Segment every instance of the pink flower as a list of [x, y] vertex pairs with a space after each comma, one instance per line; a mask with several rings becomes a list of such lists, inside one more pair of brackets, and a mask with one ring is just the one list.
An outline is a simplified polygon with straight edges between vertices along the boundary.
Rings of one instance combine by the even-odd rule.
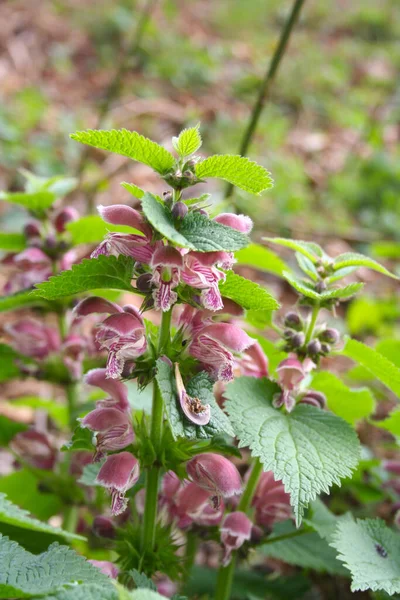
[[79, 219], [79, 214], [77, 210], [71, 206], [67, 206], [58, 210], [53, 217], [53, 222], [56, 229], [58, 233], [63, 233], [66, 229], [66, 225], [71, 222], [75, 221]]
[[125, 497], [126, 491], [132, 487], [137, 481], [139, 477], [139, 464], [136, 458], [130, 453], [125, 451], [108, 457], [97, 475], [96, 482], [110, 491], [112, 497], [111, 510], [113, 515], [118, 515], [123, 513], [127, 507], [128, 501]]
[[177, 593], [178, 589], [177, 584], [170, 579], [165, 575], [158, 575], [156, 579], [156, 583], [157, 591], [160, 595], [167, 598], [171, 598]]
[[186, 468], [188, 474], [191, 480], [203, 489], [211, 493], [213, 497], [212, 499], [214, 508], [218, 508], [221, 497], [226, 498], [242, 493], [242, 482], [238, 471], [231, 461], [220, 455], [212, 453], [204, 453], [196, 456], [187, 463]]
[[55, 464], [57, 454], [56, 450], [51, 443], [48, 436], [43, 433], [42, 433], [32, 429], [26, 431], [20, 432], [15, 435], [11, 442], [11, 448], [29, 464], [37, 469], [52, 470]]
[[321, 392], [313, 390], [308, 390], [300, 397], [299, 403], [304, 403], [308, 404], [317, 408], [324, 409], [327, 407], [327, 399], [325, 395]]
[[217, 507], [213, 507], [212, 502], [211, 493], [193, 482], [188, 482], [179, 488], [174, 498], [174, 501], [169, 503], [169, 510], [172, 517], [177, 520], [177, 526], [184, 530], [194, 523], [200, 526], [211, 526], [219, 524], [222, 518], [224, 510], [224, 505], [222, 500]]
[[130, 407], [128, 399], [128, 392], [126, 386], [120, 381], [108, 378], [107, 376], [106, 369], [100, 368], [89, 370], [86, 375], [84, 381], [89, 385], [98, 387], [110, 395], [110, 398], [97, 402], [96, 407], [115, 407], [122, 411], [129, 411]]
[[244, 542], [250, 540], [252, 528], [252, 523], [245, 513], [239, 511], [235, 511], [226, 516], [220, 528], [221, 534], [221, 541], [224, 546], [224, 554], [222, 562], [223, 566], [227, 566], [231, 559], [232, 552], [242, 546]]
[[292, 512], [290, 502], [290, 495], [285, 492], [284, 486], [281, 481], [276, 481], [272, 471], [262, 473], [253, 498], [252, 503], [256, 510], [255, 515], [255, 520], [258, 525], [271, 529], [273, 524], [280, 521], [286, 520], [292, 516]]
[[71, 334], [67, 336], [62, 345], [62, 350], [65, 364], [70, 371], [72, 379], [79, 380], [82, 376], [82, 366], [85, 355], [86, 343], [82, 336], [75, 334]]
[[191, 287], [202, 290], [200, 297], [200, 301], [203, 307], [211, 311], [222, 310], [223, 304], [218, 284], [220, 280], [225, 280], [225, 274], [214, 266], [223, 263], [224, 268], [232, 267], [227, 253], [219, 252], [206, 253], [190, 252], [184, 256], [184, 268], [181, 274], [182, 281]]
[[268, 377], [268, 360], [259, 342], [255, 341], [245, 352], [239, 362], [239, 366], [242, 374], [246, 376], [250, 376], [258, 378]]
[[224, 225], [232, 228], [245, 234], [249, 234], [253, 227], [253, 223], [250, 217], [243, 215], [238, 215], [231, 213], [223, 213], [214, 218], [214, 221]]
[[83, 428], [87, 428], [96, 433], [96, 453], [94, 459], [95, 462], [101, 459], [104, 455], [106, 451], [111, 451], [120, 450], [126, 447], [133, 442], [134, 438], [133, 430], [128, 413], [112, 407], [98, 407], [86, 415], [83, 419], [79, 419]]
[[46, 280], [52, 273], [52, 267], [50, 259], [40, 248], [30, 247], [18, 254], [7, 254], [0, 263], [8, 267], [13, 267], [17, 270], [7, 282], [4, 287], [4, 292], [8, 294], [32, 287], [35, 284]]
[[277, 367], [278, 381], [283, 391], [273, 399], [273, 405], [277, 408], [285, 405], [287, 411], [291, 412], [296, 404], [296, 397], [301, 383], [315, 366], [315, 364], [307, 357], [302, 363], [293, 355], [282, 361]]
[[112, 563], [108, 561], [101, 561], [92, 559], [87, 561], [89, 562], [97, 568], [104, 574], [111, 578], [116, 579], [118, 575], [119, 571], [118, 567]]
[[105, 312], [112, 313], [98, 327], [96, 339], [100, 349], [106, 349], [108, 353], [106, 372], [107, 377], [115, 379], [119, 378], [122, 374], [126, 361], [133, 360], [145, 352], [147, 348], [147, 341], [145, 335], [145, 327], [141, 316], [135, 307], [127, 305], [121, 309], [115, 304], [98, 297], [92, 297], [84, 300], [75, 307], [74, 311], [76, 315], [81, 316], [96, 312]]
[[51, 354], [59, 351], [61, 343], [59, 334], [56, 329], [47, 326], [43, 323], [34, 319], [26, 318], [11, 324], [6, 324], [4, 327], [5, 331], [13, 338], [13, 345], [20, 353], [38, 360], [42, 360], [46, 358]]
[[178, 286], [180, 281], [180, 272], [183, 265], [183, 260], [181, 255], [178, 250], [170, 246], [159, 246], [155, 251], [152, 257], [151, 264], [153, 271], [151, 282], [155, 288], [153, 292], [154, 305], [157, 310], [168, 311], [177, 300], [177, 293], [172, 290]]
[[194, 398], [188, 395], [184, 386], [179, 368], [179, 363], [175, 363], [175, 375], [178, 397], [182, 410], [188, 420], [197, 425], [205, 425], [209, 423], [211, 416], [210, 404], [203, 405], [199, 398]]

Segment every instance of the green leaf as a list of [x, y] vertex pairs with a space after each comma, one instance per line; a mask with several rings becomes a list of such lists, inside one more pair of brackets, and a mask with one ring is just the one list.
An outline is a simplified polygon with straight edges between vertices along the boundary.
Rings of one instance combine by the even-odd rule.
[[96, 481], [97, 476], [106, 459], [85, 465], [83, 468], [82, 474], [78, 480], [78, 483], [82, 483], [80, 484], [91, 487], [92, 486], [97, 486], [99, 485]]
[[400, 536], [388, 528], [382, 519], [367, 519], [354, 522], [343, 522], [338, 524], [337, 530], [331, 545], [338, 551], [338, 559], [350, 570], [352, 577], [351, 591], [364, 591], [370, 589], [374, 591], [383, 590], [391, 595], [400, 592]]
[[0, 249], [10, 252], [18, 252], [26, 248], [26, 239], [24, 235], [18, 233], [0, 232]]
[[199, 398], [203, 404], [209, 404], [211, 409], [211, 418], [209, 424], [202, 426], [198, 426], [190, 422], [183, 413], [179, 405], [174, 376], [172, 368], [162, 360], [158, 359], [156, 364], [157, 368], [156, 380], [163, 398], [165, 409], [174, 439], [181, 437], [185, 437], [191, 439], [208, 439], [220, 433], [225, 433], [233, 437], [235, 435], [229, 419], [218, 405], [214, 397], [213, 390], [213, 385], [206, 372], [200, 372], [188, 383], [186, 388], [189, 395]]
[[131, 569], [128, 574], [131, 576], [137, 588], [144, 589], [148, 589], [156, 591], [156, 586], [152, 580], [147, 577], [144, 573], [140, 573], [137, 569]]
[[63, 271], [60, 275], [52, 277], [47, 281], [36, 285], [37, 290], [36, 295], [51, 300], [82, 293], [91, 290], [98, 289], [105, 289], [126, 290], [136, 294], [136, 289], [131, 286], [131, 282], [133, 274], [133, 261], [131, 257], [121, 255], [118, 257], [101, 255], [97, 258], [91, 259], [84, 259], [81, 263], [72, 266], [71, 270]]
[[34, 555], [24, 549], [15, 542], [11, 541], [6, 537], [1, 536], [0, 541], [0, 598], [7, 599], [11, 597], [26, 598], [48, 594], [56, 591], [64, 585], [82, 582], [102, 583], [106, 588], [109, 582], [107, 576], [103, 575], [100, 570], [89, 563], [81, 556], [69, 548], [55, 543], [50, 546], [47, 552], [38, 555]]
[[44, 298], [41, 298], [37, 296], [34, 290], [30, 289], [25, 291], [19, 292], [15, 294], [7, 295], [0, 297], [0, 312], [5, 312], [28, 306], [32, 306], [45, 305], [47, 304]]
[[0, 200], [1, 200], [20, 205], [32, 212], [42, 214], [46, 212], [56, 200], [56, 195], [49, 191], [39, 191], [34, 193], [18, 192], [0, 192]]
[[251, 242], [248, 236], [230, 227], [221, 224], [197, 212], [191, 212], [183, 220], [180, 227], [180, 234], [184, 236], [188, 242], [187, 247], [191, 247], [200, 252], [223, 251], [234, 252], [247, 246]]
[[377, 421], [375, 420], [369, 422], [377, 427], [385, 430], [389, 432], [394, 436], [400, 438], [400, 408], [397, 408], [391, 412], [388, 417], [382, 420]]
[[152, 194], [147, 192], [141, 200], [143, 212], [152, 226], [168, 240], [182, 247], [188, 248], [192, 250], [196, 250], [196, 247], [187, 240], [186, 237], [176, 230], [170, 211], [166, 206], [157, 201], [156, 197]]
[[273, 395], [281, 390], [276, 384], [266, 379], [257, 379], [249, 377], [240, 377], [227, 386], [225, 407], [230, 417], [241, 447], [249, 446], [253, 456], [259, 457], [264, 466], [265, 471], [272, 470], [276, 479], [282, 480], [286, 490], [290, 495], [296, 518], [296, 524], [300, 524], [305, 507], [322, 491], [328, 493], [330, 488], [334, 483], [340, 485], [340, 478], [349, 476], [358, 463], [360, 450], [357, 436], [348, 423], [331, 413], [301, 403], [288, 415], [272, 406]]
[[285, 271], [283, 275], [290, 285], [300, 293], [305, 296], [314, 299], [321, 303], [334, 299], [345, 299], [351, 297], [362, 289], [364, 285], [363, 283], [352, 283], [342, 288], [330, 289], [324, 291], [320, 293], [314, 289], [314, 285], [291, 274]]
[[237, 263], [251, 266], [260, 270], [275, 274], [276, 275], [281, 276], [283, 272], [289, 268], [280, 257], [267, 248], [258, 244], [250, 244], [248, 247], [238, 251], [235, 256]]
[[6, 447], [16, 434], [22, 431], [25, 431], [28, 427], [26, 424], [17, 422], [10, 419], [4, 415], [0, 414], [0, 447]]
[[263, 238], [263, 242], [264, 241], [286, 247], [298, 252], [308, 258], [313, 264], [317, 263], [319, 259], [323, 258], [327, 258], [327, 256], [321, 247], [316, 243], [290, 239], [288, 238], [272, 238], [267, 237]]
[[66, 177], [62, 175], [57, 175], [50, 177], [37, 176], [36, 174], [32, 173], [26, 169], [19, 169], [26, 179], [26, 192], [33, 193], [41, 191], [50, 191], [58, 197], [64, 196], [74, 189], [78, 183], [78, 178]]
[[71, 222], [66, 225], [66, 228], [70, 233], [72, 237], [72, 243], [76, 245], [85, 243], [88, 244], [100, 243], [109, 232], [129, 233], [130, 234], [134, 233], [142, 235], [142, 233], [128, 226], [120, 226], [108, 224], [98, 215], [88, 215], [75, 221]]
[[400, 398], [400, 369], [384, 356], [375, 350], [360, 342], [351, 338], [347, 338], [346, 342], [341, 354], [350, 358], [358, 363], [365, 368], [378, 379], [395, 394]]
[[0, 523], [11, 525], [34, 532], [50, 533], [51, 534], [61, 536], [67, 539], [76, 540], [84, 540], [85, 538], [79, 535], [64, 530], [58, 527], [54, 527], [35, 518], [31, 517], [27, 511], [17, 506], [8, 500], [6, 495], [0, 492]]
[[15, 407], [29, 407], [35, 409], [40, 409], [46, 411], [48, 414], [59, 427], [64, 427], [68, 425], [68, 411], [67, 407], [53, 400], [47, 400], [41, 397], [27, 396], [16, 399], [13, 399], [11, 405]]
[[123, 595], [118, 593], [117, 587], [116, 587], [109, 578], [108, 581], [101, 584], [91, 583], [84, 583], [78, 586], [74, 585], [66, 588], [61, 588], [50, 595], [40, 596], [40, 600], [131, 600], [132, 596], [131, 593], [127, 592]]
[[[52, 493], [41, 491], [39, 490], [40, 484], [49, 473], [39, 473], [36, 475], [27, 469], [23, 468], [4, 476], [0, 480], [0, 493], [6, 494], [8, 500], [17, 505], [22, 509], [29, 511], [31, 515], [42, 521], [46, 521], [52, 516], [58, 513], [62, 510], [62, 503], [59, 497]], [[52, 542], [57, 540], [52, 539], [47, 543], [46, 547]], [[14, 535], [12, 539], [19, 541]], [[25, 542], [23, 547], [27, 547]], [[41, 550], [46, 549], [42, 546]], [[0, 529], [4, 532], [3, 528]]]
[[351, 389], [347, 386], [334, 374], [326, 371], [321, 371], [313, 376], [311, 387], [322, 392], [326, 395], [329, 409], [336, 414], [354, 426], [360, 419], [369, 417], [375, 411], [375, 400], [371, 391], [367, 388], [355, 389]]
[[308, 512], [307, 518], [304, 519], [305, 523], [313, 527], [320, 537], [330, 542], [332, 540], [339, 522], [343, 521], [348, 522], [353, 520], [351, 513], [346, 513], [339, 516], [332, 513], [328, 508], [320, 499], [317, 499], [310, 504], [310, 508]]
[[371, 245], [371, 250], [374, 255], [385, 258], [392, 259], [400, 259], [400, 243], [393, 241], [382, 241], [380, 242], [376, 242]]
[[296, 252], [295, 255], [296, 259], [301, 270], [306, 274], [307, 274], [310, 279], [316, 282], [320, 278], [316, 267], [312, 261], [303, 254]]
[[70, 136], [75, 141], [122, 155], [147, 165], [162, 175], [166, 174], [173, 166], [175, 161], [171, 153], [161, 146], [136, 132], [120, 129], [122, 130], [94, 130], [78, 131]]
[[9, 346], [5, 344], [0, 344], [0, 382], [8, 381], [9, 380], [18, 377], [20, 373], [20, 369], [18, 367], [16, 363], [16, 359], [18, 359], [19, 355], [14, 349]]
[[296, 530], [292, 522], [278, 523], [274, 528], [272, 535], [268, 538], [268, 542], [260, 547], [261, 552], [268, 557], [283, 561], [288, 564], [324, 573], [328, 573], [332, 575], [346, 575], [347, 572], [336, 558], [335, 551], [329, 546], [328, 542], [320, 537], [317, 532], [305, 530], [303, 534], [279, 541], [274, 542], [274, 537], [286, 535], [295, 534]]
[[247, 192], [257, 195], [273, 186], [273, 182], [269, 172], [263, 167], [245, 157], [238, 155], [214, 155], [198, 163], [195, 168], [195, 173], [199, 179], [205, 179], [209, 177], [215, 177], [220, 178], [234, 185]]
[[257, 284], [231, 271], [226, 274], [226, 281], [220, 282], [219, 287], [222, 296], [231, 299], [244, 308], [248, 310], [261, 311], [270, 311], [278, 309], [280, 306], [273, 296], [264, 288]]
[[196, 127], [184, 129], [179, 135], [179, 137], [172, 137], [172, 143], [175, 149], [181, 158], [184, 158], [189, 156], [195, 152], [200, 148], [202, 144], [202, 139], [199, 130], [199, 124]]
[[136, 198], [138, 199], [142, 199], [145, 194], [145, 191], [141, 188], [137, 186], [134, 184], [126, 182], [122, 182], [121, 185], [130, 193]]
[[398, 277], [388, 271], [385, 267], [374, 260], [368, 257], [361, 254], [349, 252], [336, 257], [332, 265], [334, 270], [336, 271], [345, 267], [363, 267], [371, 269], [395, 279], [398, 279]]
[[84, 449], [87, 450], [93, 450], [93, 442], [92, 444], [93, 437], [93, 433], [88, 429], [79, 426], [75, 428], [70, 441], [65, 444], [61, 447], [61, 451], [72, 451]]

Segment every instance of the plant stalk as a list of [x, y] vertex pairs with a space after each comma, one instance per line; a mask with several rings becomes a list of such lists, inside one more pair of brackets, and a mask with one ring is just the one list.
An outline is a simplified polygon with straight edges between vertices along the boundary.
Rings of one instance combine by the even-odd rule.
[[191, 570], [194, 564], [197, 550], [197, 537], [192, 531], [188, 531], [186, 538], [186, 543], [184, 563], [184, 569], [186, 580], [190, 579]]
[[312, 337], [315, 327], [320, 309], [320, 308], [319, 304], [315, 304], [312, 310], [310, 322], [306, 332], [305, 340], [305, 344], [308, 344], [312, 338]]
[[[258, 96], [252, 110], [247, 127], [243, 135], [239, 151], [240, 156], [245, 156], [253, 138], [260, 117], [270, 92], [270, 86], [277, 72], [280, 63], [286, 51], [289, 39], [300, 12], [305, 0], [295, 0], [291, 11], [282, 30], [280, 39], [268, 68], [266, 72], [260, 88]], [[230, 183], [226, 188], [224, 196], [225, 199], [229, 198], [232, 194], [234, 186]]]
[[[158, 492], [159, 477], [161, 469], [157, 463], [148, 469], [146, 476], [146, 496], [142, 535], [142, 552], [149, 550], [153, 550], [155, 546], [155, 536], [157, 516]], [[162, 397], [157, 382], [154, 380], [153, 387], [152, 416], [151, 421], [150, 436], [156, 453], [158, 456], [161, 444], [163, 432], [163, 421], [164, 409]], [[172, 309], [163, 313], [162, 320], [159, 332], [158, 345], [158, 355], [160, 356], [167, 346], [170, 340], [170, 327], [171, 323]]]

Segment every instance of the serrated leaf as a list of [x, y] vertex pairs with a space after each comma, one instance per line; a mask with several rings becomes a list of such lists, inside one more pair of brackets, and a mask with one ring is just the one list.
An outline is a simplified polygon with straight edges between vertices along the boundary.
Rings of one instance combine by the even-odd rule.
[[74, 585], [67, 588], [62, 588], [50, 595], [40, 596], [40, 600], [131, 600], [132, 596], [129, 592], [126, 591], [126, 595], [119, 594], [117, 588], [110, 579], [102, 584], [90, 583], [84, 583], [80, 585]]
[[34, 193], [18, 192], [0, 192], [0, 200], [20, 205], [32, 212], [42, 214], [49, 209], [56, 199], [56, 195], [49, 191], [39, 191]]
[[319, 572], [328, 573], [332, 575], [346, 575], [347, 572], [336, 558], [335, 552], [329, 545], [327, 541], [323, 539], [314, 531], [305, 531], [304, 534], [291, 538], [274, 542], [274, 538], [283, 535], [289, 535], [296, 532], [294, 525], [289, 522], [277, 524], [274, 528], [273, 532], [268, 539], [268, 543], [261, 546], [260, 549], [264, 555], [284, 562], [291, 565], [309, 569]]
[[172, 218], [171, 213], [167, 207], [159, 202], [153, 194], [147, 192], [141, 200], [143, 212], [150, 223], [157, 231], [170, 241], [182, 247], [188, 248], [192, 250], [196, 250], [196, 247], [188, 241], [184, 235], [177, 231]]
[[288, 415], [272, 407], [272, 397], [281, 390], [276, 384], [266, 379], [257, 379], [249, 377], [240, 377], [227, 386], [225, 407], [230, 417], [241, 447], [249, 446], [253, 455], [259, 457], [266, 471], [272, 470], [276, 479], [282, 480], [286, 491], [290, 494], [297, 525], [300, 525], [305, 507], [321, 492], [329, 493], [329, 488], [334, 484], [340, 485], [341, 478], [350, 476], [357, 465], [360, 451], [357, 436], [348, 423], [329, 412], [301, 403]]
[[262, 311], [268, 311], [277, 310], [280, 306], [273, 296], [264, 288], [257, 284], [231, 271], [226, 274], [226, 281], [220, 282], [219, 287], [221, 295], [234, 301], [247, 310]]
[[289, 268], [279, 256], [267, 248], [258, 244], [251, 244], [246, 248], [239, 250], [235, 256], [237, 263], [251, 266], [263, 271], [269, 272], [279, 276], [281, 276], [283, 272]]
[[221, 224], [197, 212], [191, 212], [183, 220], [179, 229], [180, 234], [184, 236], [190, 245], [189, 247], [193, 246], [196, 250], [200, 252], [223, 251], [234, 252], [247, 246], [251, 242], [248, 236], [230, 227]]
[[147, 165], [162, 175], [166, 174], [174, 165], [174, 158], [170, 152], [155, 142], [143, 136], [136, 132], [123, 129], [118, 130], [93, 130], [79, 131], [69, 136], [74, 140], [84, 144], [119, 154], [127, 157]]
[[100, 243], [106, 235], [110, 232], [128, 233], [131, 234], [133, 233], [142, 235], [142, 233], [129, 226], [120, 226], [108, 224], [98, 215], [88, 215], [75, 221], [68, 223], [66, 226], [67, 231], [69, 231], [72, 237], [71, 241], [75, 245], [86, 243], [89, 244]]
[[355, 361], [366, 369], [392, 391], [400, 398], [400, 369], [384, 356], [375, 350], [364, 344], [354, 339], [348, 338], [342, 351], [341, 354], [350, 358]]
[[88, 429], [79, 426], [75, 428], [70, 441], [65, 444], [61, 447], [61, 451], [89, 450], [93, 451], [94, 447], [92, 442], [93, 438], [93, 433]]
[[319, 301], [321, 300], [321, 296], [314, 288], [313, 284], [310, 283], [301, 279], [300, 278], [285, 271], [283, 272], [283, 276], [290, 285], [297, 291], [301, 294], [305, 296]]
[[300, 268], [310, 279], [314, 281], [318, 281], [319, 275], [317, 269], [312, 261], [307, 257], [299, 252], [296, 252], [295, 255], [297, 261]]
[[364, 287], [364, 283], [351, 283], [342, 288], [330, 289], [324, 291], [320, 293], [315, 290], [313, 284], [299, 278], [285, 271], [283, 275], [290, 285], [300, 293], [305, 296], [314, 299], [321, 303], [334, 299], [347, 299], [360, 291]]
[[329, 409], [336, 414], [354, 426], [360, 419], [369, 417], [375, 411], [375, 400], [370, 390], [366, 388], [351, 389], [347, 386], [334, 374], [326, 371], [321, 371], [313, 376], [311, 387], [322, 392], [326, 395]]
[[238, 155], [214, 155], [198, 163], [195, 168], [195, 173], [199, 179], [205, 179], [209, 177], [216, 177], [224, 180], [247, 192], [257, 195], [273, 186], [273, 182], [269, 172], [263, 167], [245, 157]]
[[145, 195], [145, 191], [141, 188], [137, 186], [134, 184], [126, 182], [122, 182], [121, 184], [128, 192], [132, 194], [135, 198], [140, 199]]
[[163, 398], [166, 413], [174, 439], [181, 437], [185, 437], [191, 439], [209, 439], [220, 433], [225, 433], [233, 437], [234, 433], [229, 419], [218, 405], [214, 397], [213, 391], [213, 385], [206, 373], [202, 372], [196, 375], [187, 385], [187, 391], [189, 395], [199, 398], [203, 404], [209, 404], [211, 409], [211, 415], [210, 422], [206, 425], [202, 426], [198, 426], [190, 422], [183, 413], [179, 405], [174, 376], [172, 368], [162, 360], [158, 359], [156, 364], [157, 368], [156, 380]]
[[380, 264], [376, 261], [368, 257], [361, 254], [349, 252], [350, 253], [345, 253], [335, 258], [332, 266], [335, 271], [339, 270], [346, 267], [363, 267], [371, 269], [390, 277], [398, 280], [398, 277], [387, 270], [384, 266]]
[[179, 137], [173, 137], [172, 140], [173, 145], [180, 157], [184, 158], [189, 156], [195, 152], [202, 146], [202, 141], [201, 136], [199, 130], [199, 124], [196, 127], [184, 129], [179, 135]]
[[339, 522], [348, 522], [353, 520], [351, 513], [346, 513], [338, 516], [332, 513], [324, 503], [319, 499], [317, 499], [311, 503], [307, 516], [304, 520], [304, 522], [313, 528], [318, 533], [320, 537], [330, 542], [334, 535]]
[[48, 281], [36, 285], [37, 291], [35, 292], [36, 296], [43, 297], [49, 300], [53, 300], [77, 294], [96, 289], [104, 289], [125, 290], [134, 293], [138, 292], [131, 285], [133, 273], [133, 258], [121, 255], [118, 257], [101, 255], [97, 258], [91, 259], [84, 259], [81, 263], [72, 266], [71, 270], [63, 271], [60, 275], [51, 277]]
[[78, 480], [78, 482], [86, 486], [95, 486], [100, 485], [96, 481], [97, 476], [105, 460], [106, 459], [85, 465], [83, 468], [82, 474]]
[[317, 244], [313, 242], [308, 242], [299, 240], [295, 240], [287, 238], [272, 238], [267, 237], [263, 238], [263, 242], [264, 241], [286, 247], [298, 252], [308, 258], [314, 264], [316, 264], [320, 258], [323, 258], [327, 256], [321, 247]]
[[30, 289], [25, 291], [19, 292], [15, 294], [7, 295], [0, 297], [0, 312], [6, 312], [10, 310], [13, 310], [27, 306], [31, 306], [46, 305], [47, 303], [45, 299], [37, 296], [34, 290]]
[[58, 527], [54, 527], [35, 518], [31, 517], [27, 511], [10, 502], [5, 494], [0, 493], [0, 523], [15, 526], [19, 528], [26, 529], [35, 532], [47, 533], [63, 537], [67, 539], [83, 540], [86, 538], [64, 530]]
[[331, 546], [338, 551], [338, 558], [350, 570], [352, 577], [351, 591], [364, 591], [370, 589], [374, 591], [383, 590], [391, 595], [400, 592], [400, 536], [388, 528], [382, 519], [369, 519], [363, 520], [359, 519], [355, 522], [345, 522], [339, 523]]
[[152, 580], [147, 577], [144, 573], [140, 573], [137, 569], [131, 569], [128, 573], [132, 578], [137, 588], [144, 589], [149, 589], [155, 591], [157, 590], [156, 586]]
[[0, 232], [0, 250], [4, 250], [8, 252], [19, 252], [26, 248], [26, 239], [23, 234], [6, 232]]

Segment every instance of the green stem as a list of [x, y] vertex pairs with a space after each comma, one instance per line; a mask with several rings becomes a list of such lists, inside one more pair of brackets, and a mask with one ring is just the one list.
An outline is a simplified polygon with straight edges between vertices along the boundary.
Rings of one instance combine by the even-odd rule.
[[75, 533], [78, 522], [79, 515], [77, 507], [72, 505], [67, 507], [64, 511], [64, 515], [63, 519], [62, 528], [66, 531]]
[[70, 383], [65, 388], [67, 399], [68, 410], [70, 430], [71, 428], [72, 432], [75, 427], [76, 416], [77, 398], [78, 387], [76, 383]]
[[315, 304], [312, 310], [311, 317], [311, 319], [308, 327], [307, 330], [305, 338], [305, 344], [309, 343], [312, 337], [317, 320], [320, 309], [320, 308], [319, 304]]
[[294, 538], [311, 532], [313, 531], [312, 528], [304, 528], [304, 529], [293, 531], [289, 533], [271, 537], [264, 541], [263, 541], [262, 545], [271, 544], [282, 541], [288, 539]]
[[[155, 545], [155, 537], [157, 514], [159, 476], [161, 471], [160, 467], [157, 463], [148, 469], [146, 476], [146, 497], [142, 536], [142, 551], [153, 550]], [[154, 380], [153, 387], [152, 416], [151, 418], [150, 437], [156, 453], [158, 456], [161, 444], [163, 432], [163, 419], [164, 411], [163, 400], [157, 382]], [[172, 309], [163, 313], [162, 320], [159, 332], [158, 345], [158, 355], [160, 356], [169, 344], [170, 340], [170, 327], [171, 323]]]
[[[252, 140], [254, 134], [260, 117], [270, 91], [270, 85], [278, 69], [280, 63], [285, 53], [290, 36], [305, 0], [295, 0], [291, 11], [282, 30], [280, 39], [270, 64], [267, 70], [260, 88], [258, 97], [255, 103], [246, 129], [244, 133], [239, 151], [240, 155], [245, 156]], [[233, 190], [233, 185], [229, 184], [225, 191], [225, 199], [231, 197]]]
[[[230, 563], [226, 567], [222, 567], [219, 569], [216, 588], [215, 600], [229, 600], [235, 571], [237, 557], [236, 552], [233, 552]], [[248, 481], [238, 506], [237, 510], [244, 512], [249, 510], [260, 476], [263, 471], [263, 467], [259, 459], [256, 459]]]
[[184, 563], [184, 570], [187, 581], [190, 577], [191, 570], [194, 564], [197, 550], [197, 537], [192, 531], [188, 531], [186, 538], [186, 543]]

